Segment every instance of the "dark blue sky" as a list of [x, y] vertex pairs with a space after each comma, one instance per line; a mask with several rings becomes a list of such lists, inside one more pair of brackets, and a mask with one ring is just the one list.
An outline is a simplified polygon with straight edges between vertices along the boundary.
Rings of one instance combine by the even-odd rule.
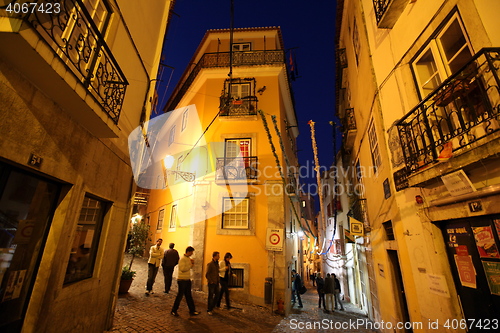
[[[327, 167], [333, 162], [332, 127], [328, 122], [333, 120], [334, 110], [335, 65], [334, 56], [335, 11], [336, 0], [316, 0], [312, 1], [296, 0], [234, 0], [234, 28], [277, 26], [281, 27], [285, 49], [294, 49], [299, 77], [292, 83], [295, 99], [295, 106], [299, 124], [300, 134], [298, 138], [299, 160], [301, 165], [313, 165], [313, 157], [311, 145], [310, 129], [307, 123], [310, 119], [316, 122], [316, 132], [318, 144], [320, 164]], [[159, 90], [159, 111], [163, 107], [207, 30], [212, 29], [224, 29], [230, 27], [230, 0], [177, 0], [164, 47], [164, 58], [162, 63], [175, 68], [164, 68], [161, 85], [165, 88]], [[307, 182], [315, 181], [312, 174], [309, 178], [301, 180]]]

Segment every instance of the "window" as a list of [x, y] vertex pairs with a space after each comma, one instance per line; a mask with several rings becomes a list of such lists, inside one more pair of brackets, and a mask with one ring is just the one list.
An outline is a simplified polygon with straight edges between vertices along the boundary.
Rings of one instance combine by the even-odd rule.
[[251, 43], [247, 42], [243, 43], [233, 43], [232, 48], [233, 51], [251, 51]]
[[231, 87], [231, 97], [235, 100], [237, 100], [250, 96], [250, 90], [251, 86], [250, 83], [232, 83], [230, 89]]
[[387, 240], [395, 240], [393, 228], [392, 223], [392, 221], [388, 221], [382, 223], [386, 234]]
[[170, 217], [169, 227], [169, 231], [175, 231], [176, 227], [177, 215], [177, 205], [172, 205]]
[[438, 87], [447, 77], [456, 72], [468, 62], [472, 57], [472, 50], [467, 40], [465, 31], [457, 13], [455, 14], [439, 33], [436, 35], [416, 58], [412, 65], [415, 76], [417, 81], [417, 85], [422, 98], [424, 98]]
[[247, 138], [243, 139], [226, 139], [225, 149], [225, 153], [226, 157], [230, 158], [239, 157], [250, 157], [251, 155], [251, 139]]
[[249, 198], [227, 198], [227, 197], [223, 199], [222, 229], [249, 229]]
[[234, 275], [229, 278], [228, 288], [244, 288], [244, 269], [242, 268], [232, 268], [231, 271]]
[[164, 217], [164, 211], [165, 211], [164, 209], [160, 209], [158, 215], [157, 230], [161, 230], [163, 225]]
[[169, 132], [168, 142], [168, 146], [169, 146], [173, 143], [175, 139], [175, 135], [176, 125], [173, 125]]
[[183, 112], [182, 119], [181, 131], [184, 131], [185, 127], [186, 128], [188, 120], [188, 110], [187, 110]]
[[381, 157], [380, 155], [378, 141], [375, 126], [373, 120], [371, 124], [370, 124], [368, 132], [370, 147], [372, 159], [372, 165], [373, 163], [375, 173], [376, 173], [381, 165]]
[[99, 200], [87, 194], [83, 201], [82, 207], [79, 218], [76, 233], [71, 250], [70, 254], [64, 283], [76, 282], [88, 278], [92, 277], [98, 248], [101, 229], [106, 206], [105, 202]]
[[352, 40], [355, 57], [357, 67], [359, 64], [359, 58], [360, 48], [359, 33], [357, 25], [356, 19], [354, 16], [353, 27], [353, 33]]

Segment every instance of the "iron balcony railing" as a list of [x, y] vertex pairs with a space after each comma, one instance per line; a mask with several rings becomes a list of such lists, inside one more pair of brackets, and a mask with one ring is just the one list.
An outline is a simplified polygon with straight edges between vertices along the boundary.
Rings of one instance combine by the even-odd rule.
[[221, 95], [220, 116], [240, 116], [257, 115], [257, 104], [258, 100], [256, 96], [247, 96], [240, 99], [236, 99], [230, 98], [226, 95]]
[[354, 108], [347, 108], [345, 111], [345, 117], [343, 121], [344, 131], [353, 131], [357, 129], [356, 122], [354, 114]]
[[[118, 64], [95, 23], [81, 0], [45, 0], [37, 2], [37, 8], [53, 8], [45, 11], [33, 9], [33, 4], [25, 14], [19, 14], [39, 35], [53, 50], [55, 54], [59, 57], [87, 90], [96, 100], [111, 119], [117, 125], [120, 114], [126, 89], [128, 83]], [[40, 7], [41, 3], [45, 6]]]
[[391, 1], [394, 1], [392, 0], [373, 0], [375, 15], [377, 23], [379, 23], [387, 10]]
[[[173, 98], [169, 102], [165, 111], [169, 111], [178, 104], [193, 82], [200, 71], [205, 68], [213, 68], [230, 67], [230, 52], [218, 52], [216, 53], [205, 53], [200, 59], [183, 82], [179, 84], [172, 94]], [[265, 50], [262, 51], [232, 52], [233, 56], [232, 66], [249, 66], [272, 65], [276, 64], [281, 65], [285, 64], [284, 50]]]
[[429, 166], [435, 162], [449, 158], [453, 153], [465, 148], [470, 148], [473, 143], [499, 130], [500, 114], [500, 81], [499, 77], [500, 59], [500, 48], [486, 48], [477, 53], [463, 68], [450, 77], [424, 99], [397, 123], [397, 127], [404, 158], [406, 164], [405, 173], [408, 175]]
[[216, 169], [216, 181], [241, 181], [243, 180], [248, 181], [257, 179], [258, 165], [258, 161], [257, 157], [227, 157], [225, 158], [217, 158]]
[[355, 196], [351, 198], [351, 206], [348, 215], [363, 223], [366, 227], [369, 225], [368, 220], [366, 199], [358, 197], [359, 196]]

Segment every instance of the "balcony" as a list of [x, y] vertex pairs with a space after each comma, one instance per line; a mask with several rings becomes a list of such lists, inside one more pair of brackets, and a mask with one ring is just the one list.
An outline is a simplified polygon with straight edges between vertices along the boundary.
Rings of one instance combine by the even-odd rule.
[[15, 67], [35, 85], [64, 109], [78, 122], [95, 134], [102, 137], [114, 137], [117, 131], [110, 128], [118, 123], [128, 82], [95, 23], [81, 0], [67, 0], [62, 2], [58, 1], [38, 1], [39, 5], [43, 3], [47, 9], [47, 3], [60, 4], [60, 11], [54, 10], [50, 13], [30, 10], [25, 14], [10, 14], [4, 10], [0, 10], [0, 44], [10, 46], [1, 49], [0, 56]]
[[[404, 178], [426, 169], [438, 162], [447, 160], [452, 156], [458, 156], [484, 144], [499, 136], [500, 106], [500, 48], [488, 48], [482, 50], [477, 54], [460, 70], [449, 78], [431, 93], [396, 124], [405, 162], [404, 175], [398, 173], [398, 179], [404, 184]], [[472, 159], [478, 160], [478, 155]], [[474, 162], [469, 160], [466, 164]]]
[[[173, 98], [166, 104], [165, 110], [172, 110], [180, 101], [191, 85], [194, 81], [200, 71], [207, 68], [222, 68], [230, 66], [230, 52], [218, 52], [216, 53], [205, 53], [200, 59], [183, 82], [178, 84], [176, 88], [172, 94]], [[243, 66], [281, 65], [285, 64], [284, 50], [266, 50], [263, 51], [232, 52], [233, 57], [232, 66], [238, 67]]]
[[366, 199], [360, 197], [356, 195], [355, 194], [352, 198], [351, 196], [350, 205], [350, 211], [348, 212], [348, 216], [352, 216], [355, 219], [363, 223], [364, 227], [367, 232], [370, 230], [370, 225], [368, 219], [367, 206]]
[[374, 8], [378, 28], [385, 28], [389, 29], [393, 27], [408, 3], [408, 0], [372, 0]]
[[225, 158], [217, 158], [216, 171], [216, 182], [222, 183], [226, 182], [230, 182], [243, 183], [253, 182], [257, 180], [258, 168], [258, 161], [257, 157], [227, 157]]
[[344, 138], [345, 146], [349, 149], [353, 148], [354, 141], [357, 133], [357, 129], [356, 122], [354, 114], [354, 108], [349, 108], [345, 110], [345, 116], [342, 121], [343, 126]]
[[258, 100], [256, 96], [247, 96], [240, 99], [233, 99], [224, 94], [220, 98], [220, 113], [219, 115], [223, 117], [226, 116], [236, 117], [257, 115], [257, 104]]

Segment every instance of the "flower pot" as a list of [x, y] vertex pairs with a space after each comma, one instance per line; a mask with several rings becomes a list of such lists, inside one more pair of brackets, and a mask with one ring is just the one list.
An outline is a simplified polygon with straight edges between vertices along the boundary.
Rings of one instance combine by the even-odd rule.
[[133, 281], [133, 279], [125, 280], [121, 279], [120, 281], [119, 290], [119, 294], [123, 294], [128, 293], [129, 290]]

